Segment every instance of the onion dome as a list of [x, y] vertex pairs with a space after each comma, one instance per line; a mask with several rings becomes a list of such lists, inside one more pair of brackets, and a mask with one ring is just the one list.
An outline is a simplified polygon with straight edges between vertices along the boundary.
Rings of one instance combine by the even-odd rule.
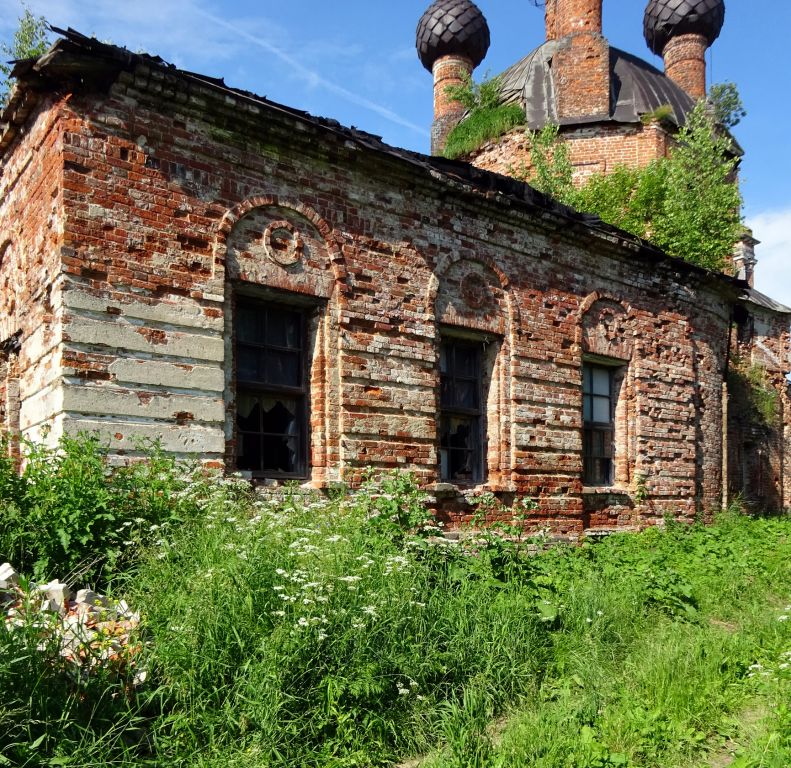
[[661, 55], [669, 40], [682, 34], [696, 34], [703, 35], [710, 46], [719, 35], [724, 22], [725, 12], [725, 0], [649, 0], [644, 17], [644, 36], [649, 47], [656, 55]]
[[464, 56], [472, 60], [473, 66], [477, 67], [486, 55], [490, 44], [490, 32], [486, 19], [478, 7], [469, 0], [436, 0], [422, 16], [417, 26], [416, 45], [419, 58], [426, 69], [431, 71], [435, 62], [441, 57], [451, 55]]

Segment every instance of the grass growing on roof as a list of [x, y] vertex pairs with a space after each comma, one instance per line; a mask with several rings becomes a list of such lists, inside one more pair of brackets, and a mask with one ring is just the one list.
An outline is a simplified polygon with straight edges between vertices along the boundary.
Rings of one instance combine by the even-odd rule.
[[495, 107], [473, 111], [449, 133], [443, 152], [446, 157], [453, 159], [468, 155], [475, 151], [488, 142], [499, 138], [518, 126], [525, 124], [525, 117], [523, 109], [518, 104], [503, 104]]
[[478, 83], [474, 82], [469, 74], [460, 85], [447, 87], [447, 95], [467, 110], [467, 115], [452, 129], [447, 138], [443, 153], [447, 157], [453, 159], [469, 154], [481, 147], [484, 143], [498, 138], [514, 128], [525, 123], [524, 110], [518, 104], [502, 104], [501, 99], [501, 81], [499, 77], [487, 78]]

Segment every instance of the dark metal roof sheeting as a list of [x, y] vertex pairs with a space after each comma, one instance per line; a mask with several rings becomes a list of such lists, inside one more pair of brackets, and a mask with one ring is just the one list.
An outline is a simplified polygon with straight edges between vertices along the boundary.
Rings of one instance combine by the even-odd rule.
[[[695, 105], [694, 100], [666, 75], [645, 61], [614, 47], [610, 47], [611, 99], [611, 114], [603, 118], [620, 123], [639, 123], [643, 115], [650, 114], [666, 104], [672, 108], [672, 118], [677, 126], [683, 126], [687, 114]], [[528, 126], [535, 131], [548, 123], [558, 123], [557, 108], [551, 63], [560, 43], [553, 40], [545, 43], [501, 74], [502, 94], [505, 101], [522, 105], [525, 110]], [[591, 116], [598, 119], [602, 116]]]
[[658, 55], [662, 55], [664, 48], [672, 38], [686, 34], [699, 34], [705, 37], [709, 46], [717, 39], [723, 26], [725, 18], [725, 0], [649, 0], [644, 15], [644, 37], [650, 49]]
[[474, 66], [478, 66], [484, 58], [490, 46], [490, 32], [486, 19], [478, 7], [469, 0], [436, 0], [423, 15], [418, 24], [416, 34], [416, 48], [421, 62], [427, 70], [432, 71], [433, 66], [440, 57], [450, 55], [463, 55], [468, 57]]
[[748, 302], [762, 307], [778, 313], [791, 315], [791, 308], [790, 308], [754, 289], [750, 288], [744, 292], [743, 299]]

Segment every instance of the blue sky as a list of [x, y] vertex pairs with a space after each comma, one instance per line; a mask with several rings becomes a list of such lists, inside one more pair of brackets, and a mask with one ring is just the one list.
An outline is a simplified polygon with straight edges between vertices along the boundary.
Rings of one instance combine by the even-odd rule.
[[[229, 85], [250, 90], [279, 102], [379, 134], [390, 144], [428, 152], [432, 105], [432, 80], [417, 59], [414, 47], [415, 26], [431, 0], [291, 0], [234, 0], [135, 0], [123, 4], [113, 0], [28, 0], [29, 7], [59, 26], [68, 26], [129, 48], [159, 55], [182, 68], [224, 78]], [[746, 217], [762, 244], [758, 249], [757, 287], [791, 306], [791, 273], [786, 264], [791, 251], [791, 150], [787, 136], [791, 123], [791, 100], [786, 97], [790, 68], [787, 35], [791, 25], [791, 4], [784, 0], [726, 0], [726, 26], [709, 54], [710, 82], [733, 81], [738, 85], [749, 116], [733, 131], [746, 151], [741, 173]], [[543, 11], [530, 0], [477, 0], [491, 27], [492, 48], [475, 75], [497, 74], [541, 43], [544, 35]], [[661, 60], [650, 53], [642, 38], [643, 0], [604, 0], [604, 32], [612, 44], [641, 56], [661, 68]], [[21, 10], [18, 0], [0, 0], [0, 36], [9, 37]]]

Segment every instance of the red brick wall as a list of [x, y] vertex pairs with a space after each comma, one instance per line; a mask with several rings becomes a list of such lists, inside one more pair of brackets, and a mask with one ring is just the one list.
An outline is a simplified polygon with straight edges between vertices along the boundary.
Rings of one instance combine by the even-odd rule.
[[[134, 455], [136, 439], [161, 435], [166, 449], [218, 462], [234, 452], [233, 297], [240, 290], [313, 305], [311, 388], [312, 460], [310, 481], [317, 485], [340, 478], [357, 483], [365, 466], [411, 468], [430, 489], [438, 481], [438, 341], [445, 326], [486, 342], [487, 482], [475, 491], [493, 490], [507, 501], [528, 494], [540, 503], [531, 523], [560, 531], [692, 515], [719, 506], [721, 474], [721, 397], [728, 317], [727, 301], [700, 276], [664, 261], [645, 261], [629, 248], [545, 211], [528, 209], [472, 192], [455, 191], [428, 172], [357, 147], [349, 139], [252, 102], [238, 101], [158, 71], [123, 75], [107, 97], [74, 96], [63, 113], [63, 256], [61, 262], [65, 426], [100, 430], [120, 454]], [[621, 409], [618, 482], [609, 494], [583, 494], [581, 366], [585, 354], [605, 354], [622, 362], [629, 382]], [[589, 318], [603, 306], [615, 307], [628, 344], [597, 336]], [[286, 221], [294, 229], [293, 249], [273, 255], [265, 231]], [[438, 501], [448, 519], [461, 520], [469, 511], [454, 493]], [[649, 492], [644, 504], [634, 500], [639, 476]]]
[[[61, 285], [58, 277], [61, 253], [63, 161], [61, 151], [61, 126], [58, 120], [60, 104], [46, 100], [41, 108], [29, 118], [27, 128], [13, 146], [13, 153], [4, 160], [0, 177], [0, 351], [0, 371], [5, 368], [6, 381], [3, 388], [6, 429], [19, 429], [31, 437], [40, 437], [45, 422], [57, 432], [59, 428], [58, 418], [51, 418], [61, 411], [59, 399], [60, 335], [57, 316]], [[10, 352], [9, 340], [17, 334], [21, 346], [21, 353]]]
[[[598, 125], [564, 130], [562, 136], [568, 142], [573, 166], [575, 183], [582, 183], [588, 176], [598, 173], [608, 173], [618, 166], [643, 167], [656, 159], [666, 156], [672, 139], [659, 123], [653, 122], [646, 125]], [[531, 167], [530, 162], [529, 139], [523, 129], [516, 129], [498, 140], [483, 146], [469, 158], [476, 167], [508, 175], [529, 176]]]
[[706, 97], [706, 69], [705, 56], [708, 46], [708, 42], [705, 36], [697, 34], [683, 34], [670, 39], [665, 47], [663, 54], [666, 74], [694, 99], [700, 99]]
[[609, 47], [607, 40], [599, 34], [575, 34], [562, 40], [553, 58], [553, 77], [558, 117], [560, 121], [591, 117], [605, 117], [610, 115], [610, 80]]
[[602, 0], [548, 0], [545, 14], [547, 39], [558, 39], [560, 43], [553, 59], [553, 76], [557, 101], [558, 116], [561, 120], [579, 117], [609, 115], [610, 91], [609, 45], [602, 35]]
[[547, 5], [553, 7], [547, 12], [554, 16], [555, 29], [557, 37], [586, 33], [602, 33], [602, 0], [550, 0]]

